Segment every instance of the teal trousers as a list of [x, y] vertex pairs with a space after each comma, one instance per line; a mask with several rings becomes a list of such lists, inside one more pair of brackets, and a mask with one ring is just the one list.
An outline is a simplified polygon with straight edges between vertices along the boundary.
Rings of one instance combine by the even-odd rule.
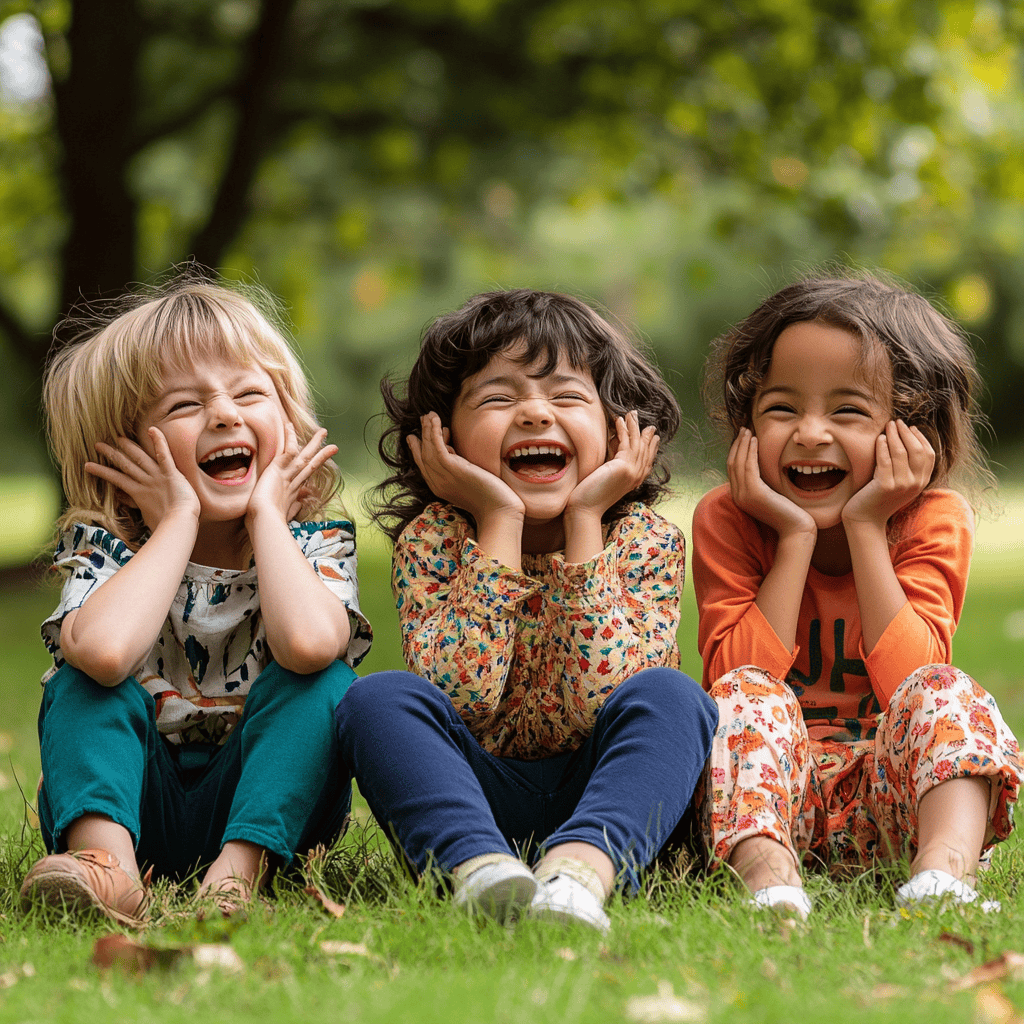
[[67, 663], [47, 681], [38, 721], [43, 777], [39, 795], [39, 818], [47, 850], [64, 850], [62, 837], [67, 826], [85, 813], [101, 813], [121, 825], [134, 837], [139, 864], [152, 866], [156, 877], [182, 878], [215, 859], [225, 841], [243, 840], [265, 847], [284, 864], [321, 842], [329, 844], [343, 828], [352, 801], [348, 773], [340, 771], [333, 711], [356, 677], [350, 667], [338, 661], [320, 673], [299, 676], [271, 663], [254, 682], [246, 699], [242, 718], [222, 745], [173, 745], [156, 730], [154, 698], [132, 677], [114, 687], [103, 687]]

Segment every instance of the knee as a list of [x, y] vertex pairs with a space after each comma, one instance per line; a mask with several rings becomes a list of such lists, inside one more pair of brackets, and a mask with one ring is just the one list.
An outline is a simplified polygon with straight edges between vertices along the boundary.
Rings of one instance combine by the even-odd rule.
[[710, 739], [717, 725], [719, 715], [717, 705], [695, 680], [679, 670], [662, 666], [657, 666], [643, 670], [621, 683], [605, 701], [605, 708], [612, 712], [627, 706], [642, 707], [665, 720], [665, 728], [678, 730], [692, 736]]
[[353, 669], [343, 661], [337, 660], [321, 671], [308, 674], [298, 674], [282, 667], [273, 661], [264, 669], [253, 683], [246, 697], [246, 715], [253, 715], [259, 708], [296, 703], [308, 708], [327, 707], [331, 713], [357, 678]]
[[334, 716], [339, 728], [344, 731], [351, 722], [371, 718], [392, 717], [398, 714], [447, 702], [450, 708], [450, 702], [438, 688], [428, 681], [410, 672], [398, 670], [387, 670], [354, 679], [338, 703]]
[[43, 697], [43, 714], [55, 713], [88, 714], [91, 710], [104, 714], [114, 714], [121, 718], [140, 717], [146, 721], [151, 717], [154, 699], [132, 676], [115, 686], [103, 686], [87, 675], [66, 662], [57, 672], [46, 681]]
[[941, 693], [945, 700], [964, 694], [976, 699], [988, 699], [988, 693], [967, 674], [951, 665], [945, 664], [934, 664], [921, 667], [905, 678], [894, 691], [890, 706], [908, 699], [914, 703], [927, 702], [934, 699], [934, 695]]

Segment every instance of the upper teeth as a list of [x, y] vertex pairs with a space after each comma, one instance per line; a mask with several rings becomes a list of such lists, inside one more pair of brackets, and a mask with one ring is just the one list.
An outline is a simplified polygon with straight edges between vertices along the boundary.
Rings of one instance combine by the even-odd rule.
[[250, 452], [247, 448], [240, 446], [221, 449], [207, 456], [202, 462], [204, 464], [219, 458], [240, 455], [245, 455]]
[[545, 445], [522, 447], [512, 450], [509, 455], [510, 458], [527, 456], [528, 455], [557, 455], [562, 454], [562, 450], [558, 447]]
[[818, 474], [823, 472], [830, 471], [836, 467], [822, 466], [818, 465], [816, 466], [794, 466], [790, 468], [796, 472], [806, 474]]

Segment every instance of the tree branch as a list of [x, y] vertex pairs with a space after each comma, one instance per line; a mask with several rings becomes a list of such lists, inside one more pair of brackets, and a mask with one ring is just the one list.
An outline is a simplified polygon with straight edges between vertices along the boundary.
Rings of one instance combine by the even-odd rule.
[[233, 144], [207, 222], [192, 239], [188, 250], [200, 264], [216, 268], [225, 249], [240, 229], [248, 213], [251, 187], [268, 146], [273, 103], [273, 85], [278, 80], [287, 31], [297, 0], [261, 0], [259, 20], [250, 38], [243, 75], [234, 94], [238, 113]]

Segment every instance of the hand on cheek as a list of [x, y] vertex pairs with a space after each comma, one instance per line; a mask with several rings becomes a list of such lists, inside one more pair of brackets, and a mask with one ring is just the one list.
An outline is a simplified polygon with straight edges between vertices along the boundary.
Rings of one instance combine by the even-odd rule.
[[841, 516], [846, 523], [873, 523], [884, 527], [891, 516], [915, 499], [929, 485], [935, 462], [935, 452], [927, 438], [917, 427], [909, 426], [901, 420], [891, 420], [876, 440], [876, 463], [872, 479], [846, 503]]
[[281, 449], [258, 477], [247, 507], [247, 520], [265, 511], [280, 516], [287, 521], [297, 516], [304, 501], [313, 493], [306, 484], [310, 476], [338, 452], [337, 445], [324, 444], [327, 433], [323, 428], [317, 430], [306, 444], [300, 447], [294, 425], [288, 421], [283, 425]]
[[140, 511], [149, 530], [153, 532], [165, 517], [176, 512], [191, 513], [198, 519], [200, 512], [200, 503], [195, 491], [176, 466], [164, 435], [157, 427], [150, 427], [147, 435], [154, 452], [152, 456], [140, 445], [125, 436], [117, 438], [114, 444], [96, 443], [97, 452], [110, 464], [87, 462], [85, 468], [88, 473], [104, 480], [121, 490]]
[[609, 455], [604, 463], [577, 483], [568, 500], [566, 512], [588, 510], [601, 516], [626, 495], [643, 484], [652, 470], [661, 440], [653, 424], [640, 430], [638, 413], [632, 410], [624, 417], [616, 417], [608, 448]]
[[414, 460], [430, 490], [441, 500], [470, 512], [479, 525], [481, 517], [498, 510], [507, 510], [522, 516], [526, 511], [522, 501], [500, 477], [460, 456], [449, 443], [450, 437], [448, 429], [442, 427], [440, 417], [433, 411], [421, 417], [421, 436], [409, 435], [406, 439]]
[[817, 534], [817, 527], [811, 514], [783, 495], [772, 489], [763, 479], [759, 466], [757, 438], [749, 428], [742, 428], [731, 446], [727, 460], [727, 469], [732, 497], [737, 506], [749, 515], [776, 531], [780, 538], [799, 533]]

